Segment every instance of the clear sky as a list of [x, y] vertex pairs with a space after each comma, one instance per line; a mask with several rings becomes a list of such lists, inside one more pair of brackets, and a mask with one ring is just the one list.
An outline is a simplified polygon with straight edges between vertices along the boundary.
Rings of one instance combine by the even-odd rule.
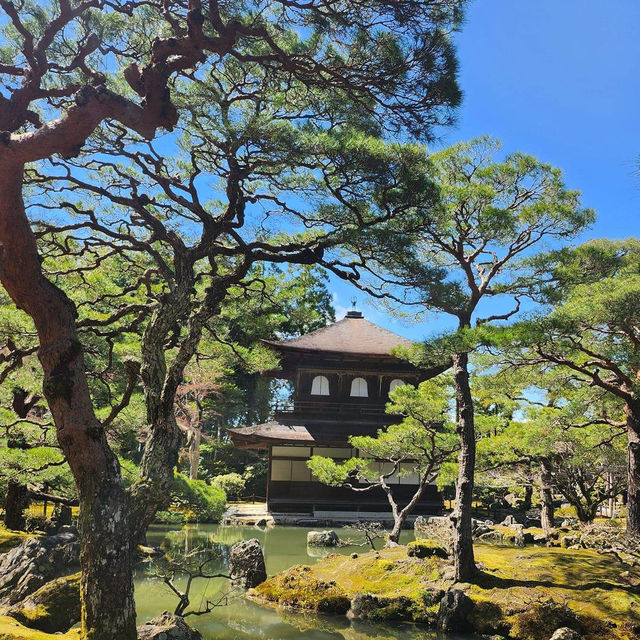
[[[469, 7], [466, 22], [457, 38], [460, 67], [460, 82], [464, 95], [456, 126], [442, 131], [438, 147], [487, 133], [503, 141], [505, 151], [524, 151], [563, 169], [569, 187], [582, 191], [584, 204], [598, 211], [598, 222], [582, 239], [593, 237], [619, 238], [640, 235], [640, 86], [640, 1], [634, 0], [474, 0]], [[372, 321], [413, 339], [420, 339], [445, 327], [443, 318], [412, 325], [401, 322], [372, 307], [363, 294], [334, 279], [331, 286], [339, 316], [350, 305], [349, 300], [356, 294], [359, 306]]]

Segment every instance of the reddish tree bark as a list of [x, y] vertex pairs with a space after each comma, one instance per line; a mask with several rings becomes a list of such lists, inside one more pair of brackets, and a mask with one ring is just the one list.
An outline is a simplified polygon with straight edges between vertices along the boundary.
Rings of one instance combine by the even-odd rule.
[[58, 440], [64, 452], [76, 481], [81, 507], [80, 513], [82, 580], [82, 625], [93, 640], [117, 638], [132, 639], [136, 637], [128, 526], [127, 500], [117, 459], [108, 446], [102, 426], [94, 414], [85, 373], [85, 364], [75, 325], [75, 308], [66, 295], [45, 278], [41, 270], [36, 244], [28, 222], [22, 197], [22, 163], [10, 162], [11, 148], [0, 153], [0, 280], [16, 305], [30, 315], [36, 326], [40, 345], [38, 354], [44, 373], [44, 392], [56, 426]]

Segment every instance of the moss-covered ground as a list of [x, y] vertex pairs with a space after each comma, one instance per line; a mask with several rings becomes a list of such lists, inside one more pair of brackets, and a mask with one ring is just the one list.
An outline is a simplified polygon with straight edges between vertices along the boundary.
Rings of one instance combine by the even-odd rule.
[[8, 530], [0, 523], [0, 553], [3, 553], [18, 545], [27, 537], [33, 537], [34, 534], [30, 534], [25, 532]]
[[[476, 559], [481, 570], [475, 585], [456, 585], [471, 597], [475, 604], [470, 620], [478, 632], [505, 635], [522, 640], [547, 640], [557, 627], [566, 626], [576, 629], [588, 640], [634, 640], [640, 638], [640, 569], [617, 563], [613, 558], [590, 551], [530, 546], [523, 548], [488, 545], [476, 545]], [[353, 557], [334, 554], [309, 567], [296, 566], [266, 581], [252, 592], [252, 597], [265, 602], [314, 611], [346, 612], [346, 601], [358, 594], [369, 594], [386, 599], [410, 598], [412, 606], [403, 608], [406, 619], [432, 623], [438, 608], [439, 594], [452, 585], [452, 569], [449, 561], [434, 557], [421, 559], [408, 556], [406, 547], [396, 547]]]
[[0, 616], [0, 640], [79, 640], [80, 636], [80, 630], [75, 629], [63, 634], [51, 634], [25, 627], [12, 618], [7, 616]]

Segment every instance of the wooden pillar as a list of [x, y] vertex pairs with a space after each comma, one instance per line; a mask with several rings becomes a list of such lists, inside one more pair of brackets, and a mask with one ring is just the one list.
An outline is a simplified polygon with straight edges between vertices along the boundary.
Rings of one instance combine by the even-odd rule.
[[266, 502], [267, 510], [269, 510], [269, 499], [271, 479], [272, 467], [272, 447], [270, 444], [268, 447], [268, 467], [266, 487]]

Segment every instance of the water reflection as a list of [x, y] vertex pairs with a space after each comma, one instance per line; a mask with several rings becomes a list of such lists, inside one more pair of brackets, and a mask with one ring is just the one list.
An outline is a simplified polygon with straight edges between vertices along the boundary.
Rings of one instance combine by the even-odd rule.
[[[411, 625], [399, 625], [389, 626], [350, 621], [345, 616], [318, 616], [294, 611], [276, 610], [258, 605], [245, 599], [243, 593], [231, 589], [226, 578], [197, 579], [191, 589], [191, 601], [193, 608], [203, 607], [207, 600], [215, 601], [227, 594], [229, 603], [206, 615], [187, 617], [188, 622], [199, 630], [206, 640], [285, 640], [301, 638], [308, 640], [455, 640], [466, 640], [461, 637], [440, 634]], [[149, 532], [148, 540], [151, 545], [160, 546], [171, 555], [188, 554], [202, 548], [213, 558], [207, 569], [211, 572], [226, 572], [231, 545], [244, 539], [257, 538], [263, 546], [268, 575], [272, 575], [299, 563], [312, 564], [328, 553], [364, 553], [368, 547], [355, 545], [329, 550], [306, 546], [307, 529], [294, 527], [278, 527], [263, 530], [246, 527], [224, 527], [217, 525], [201, 525], [179, 529], [169, 526], [156, 526]], [[139, 566], [136, 571], [136, 598], [139, 621], [144, 621], [166, 610], [174, 611], [178, 599], [161, 580], [151, 577], [155, 564], [151, 562]], [[353, 531], [336, 529], [342, 539], [353, 539], [358, 537]], [[178, 575], [174, 581], [180, 589], [184, 588], [186, 580]], [[406, 532], [404, 542], [410, 541], [410, 533]]]

